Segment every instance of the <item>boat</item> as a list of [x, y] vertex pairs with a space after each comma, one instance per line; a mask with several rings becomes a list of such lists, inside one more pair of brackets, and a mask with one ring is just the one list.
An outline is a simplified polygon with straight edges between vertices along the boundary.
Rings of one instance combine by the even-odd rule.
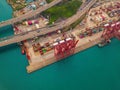
[[107, 40], [106, 42], [102, 42], [98, 44], [98, 47], [102, 47], [109, 44], [110, 42], [111, 44], [111, 40]]
[[24, 56], [26, 52], [25, 53], [25, 48], [22, 44], [21, 48], [21, 52]]

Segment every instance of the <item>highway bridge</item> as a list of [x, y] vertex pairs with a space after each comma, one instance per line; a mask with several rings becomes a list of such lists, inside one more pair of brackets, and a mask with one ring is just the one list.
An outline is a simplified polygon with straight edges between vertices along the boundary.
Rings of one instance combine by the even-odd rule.
[[37, 36], [45, 35], [46, 34], [57, 30], [61, 29], [70, 25], [76, 21], [83, 15], [95, 4], [97, 0], [88, 0], [86, 1], [88, 2], [84, 3], [84, 7], [80, 8], [78, 12], [76, 14], [64, 21], [57, 23], [51, 27], [46, 27], [36, 30], [31, 31], [16, 35], [0, 39], [0, 47], [11, 44], [19, 42], [25, 40], [33, 38]]
[[61, 2], [62, 1], [64, 0], [53, 0], [55, 1], [50, 2], [52, 3], [46, 4], [45, 5], [40, 7], [37, 9], [33, 11], [33, 10], [26, 13], [22, 15], [8, 20], [0, 22], [0, 27], [2, 27], [8, 25], [15, 24], [13, 23], [19, 22], [23, 20], [28, 19], [37, 15], [51, 7]]

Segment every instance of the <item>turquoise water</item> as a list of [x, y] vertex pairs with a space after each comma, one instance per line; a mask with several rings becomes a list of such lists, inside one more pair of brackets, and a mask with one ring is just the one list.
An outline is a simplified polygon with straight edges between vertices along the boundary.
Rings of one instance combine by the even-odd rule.
[[[12, 17], [12, 8], [7, 4], [5, 0], [0, 0], [0, 21], [3, 21], [8, 19]], [[0, 28], [0, 38], [6, 36], [14, 34], [13, 33], [12, 27], [11, 26], [8, 26]]]
[[[114, 39], [110, 45], [102, 48], [98, 48], [97, 46], [91, 48], [87, 50], [70, 57], [65, 59], [66, 60], [61, 61], [46, 67], [31, 74], [27, 74], [26, 71], [25, 67], [28, 65], [27, 60], [25, 56], [21, 55], [21, 52], [19, 48], [16, 44], [5, 47], [0, 48], [0, 90], [120, 90], [120, 43], [118, 40]], [[0, 20], [4, 20], [10, 18], [11, 18], [12, 12], [11, 8], [7, 5], [5, 0], [0, 0]], [[10, 35], [11, 35], [12, 28], [6, 28], [4, 31]], [[2, 28], [0, 34], [3, 34]]]
[[33, 1], [35, 0], [26, 0], [27, 3], [28, 1], [28, 3]]

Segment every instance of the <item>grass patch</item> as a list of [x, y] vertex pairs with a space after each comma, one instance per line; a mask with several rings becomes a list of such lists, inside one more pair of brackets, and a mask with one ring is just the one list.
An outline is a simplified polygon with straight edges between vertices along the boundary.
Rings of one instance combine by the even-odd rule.
[[82, 3], [82, 1], [80, 0], [66, 0], [60, 4], [50, 8], [42, 13], [44, 14], [42, 15], [48, 15], [50, 19], [50, 23], [51, 25], [53, 21], [54, 22], [58, 20], [59, 19], [64, 18], [68, 18], [75, 14], [79, 8]]
[[54, 0], [46, 0], [48, 4], [49, 3], [53, 1]]
[[81, 21], [85, 18], [86, 14], [85, 14], [75, 22], [69, 26], [62, 29], [64, 30], [61, 31], [65, 32], [71, 29], [73, 29], [79, 24], [80, 24]]

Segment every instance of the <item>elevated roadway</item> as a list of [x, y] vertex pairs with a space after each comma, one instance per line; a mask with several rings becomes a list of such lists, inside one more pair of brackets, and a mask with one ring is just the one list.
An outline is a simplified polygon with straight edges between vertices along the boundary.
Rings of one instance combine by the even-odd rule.
[[28, 12], [28, 13], [22, 15], [8, 20], [0, 22], [0, 27], [2, 27], [8, 25], [15, 24], [13, 23], [19, 22], [23, 20], [28, 19], [37, 15], [51, 7], [61, 2], [62, 1], [64, 0], [55, 0], [50, 3], [40, 7], [37, 9], [33, 11], [33, 10]]
[[97, 0], [88, 0], [85, 4], [84, 2], [84, 7], [80, 8], [78, 12], [73, 16], [64, 21], [60, 22], [56, 24], [51, 27], [47, 27], [36, 30], [35, 30], [28, 32], [12, 36], [6, 38], [2, 38], [0, 41], [0, 47], [11, 44], [19, 42], [25, 40], [33, 38], [37, 36], [45, 35], [46, 34], [57, 30], [61, 29], [70, 25], [76, 21], [83, 15], [95, 4]]

